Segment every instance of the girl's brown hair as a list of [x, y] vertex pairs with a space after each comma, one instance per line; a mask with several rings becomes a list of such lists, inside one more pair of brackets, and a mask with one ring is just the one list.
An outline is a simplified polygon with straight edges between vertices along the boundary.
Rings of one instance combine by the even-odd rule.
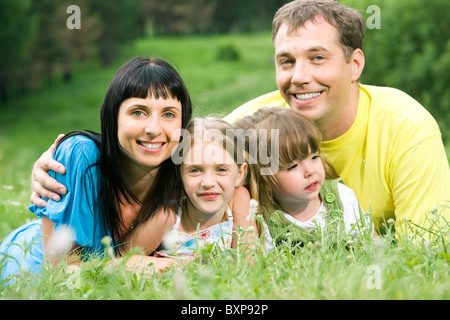
[[[268, 158], [278, 161], [277, 169], [285, 169], [295, 161], [304, 160], [310, 153], [316, 153], [320, 155], [320, 144], [322, 141], [322, 135], [314, 123], [300, 115], [290, 108], [276, 107], [268, 108], [264, 107], [258, 110], [255, 114], [246, 117], [242, 119], [235, 124], [235, 128], [244, 130], [246, 139], [245, 145], [249, 154], [249, 175], [246, 181], [246, 185], [249, 189], [252, 195], [257, 195], [257, 199], [260, 205], [260, 211], [264, 214], [270, 214], [275, 208], [277, 204], [272, 192], [273, 188], [277, 186], [277, 182], [273, 172], [270, 174], [261, 174], [266, 170], [274, 165], [261, 162], [261, 155], [249, 150], [251, 143], [257, 142], [260, 146], [264, 142]], [[321, 156], [325, 171], [326, 179], [332, 179], [339, 178], [333, 167]], [[278, 153], [277, 157], [272, 157], [271, 153], [275, 149]], [[272, 130], [277, 130], [277, 135], [272, 135]]]

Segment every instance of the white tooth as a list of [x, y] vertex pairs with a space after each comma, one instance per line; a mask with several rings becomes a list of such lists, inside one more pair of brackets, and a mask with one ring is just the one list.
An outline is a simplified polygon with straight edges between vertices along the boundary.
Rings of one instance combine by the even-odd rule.
[[300, 94], [296, 94], [296, 98], [300, 100], [308, 100], [316, 97], [320, 95], [322, 93], [318, 92], [316, 93], [312, 93]]
[[153, 144], [141, 143], [141, 145], [145, 146], [147, 148], [152, 149], [156, 149], [162, 146], [162, 143], [158, 144]]

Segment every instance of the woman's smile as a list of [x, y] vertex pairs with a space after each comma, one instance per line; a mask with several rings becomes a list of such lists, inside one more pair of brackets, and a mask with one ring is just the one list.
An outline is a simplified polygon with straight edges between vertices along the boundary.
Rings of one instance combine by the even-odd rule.
[[145, 99], [137, 98], [131, 98], [124, 101], [120, 107], [118, 119], [118, 138], [123, 151], [131, 161], [140, 165], [151, 168], [158, 167], [161, 163], [170, 158], [172, 150], [178, 145], [180, 138], [180, 132], [182, 117], [182, 108], [181, 104], [178, 100], [171, 98], [165, 99], [159, 98], [149, 97]]

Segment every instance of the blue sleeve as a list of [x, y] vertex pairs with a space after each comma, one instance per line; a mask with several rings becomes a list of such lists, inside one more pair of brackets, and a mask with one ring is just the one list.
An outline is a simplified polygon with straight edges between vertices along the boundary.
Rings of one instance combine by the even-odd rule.
[[101, 220], [98, 200], [99, 196], [100, 180], [100, 170], [98, 165], [96, 165], [100, 157], [100, 153], [94, 142], [88, 138], [83, 136], [74, 136], [69, 138], [60, 144], [52, 157], [66, 167], [66, 173], [62, 175], [51, 171], [48, 173], [58, 181], [66, 186], [68, 191], [66, 195], [62, 196], [59, 203], [49, 199], [45, 208], [39, 208], [31, 205], [30, 210], [40, 217], [45, 216], [55, 223], [55, 230], [61, 225], [66, 225], [72, 228], [75, 233], [75, 237], [74, 241], [81, 246], [92, 247], [98, 240], [98, 232], [99, 224], [103, 219]]

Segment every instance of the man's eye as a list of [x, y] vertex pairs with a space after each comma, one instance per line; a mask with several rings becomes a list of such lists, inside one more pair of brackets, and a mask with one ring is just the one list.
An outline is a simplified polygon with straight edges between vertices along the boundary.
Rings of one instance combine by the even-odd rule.
[[282, 66], [288, 66], [292, 64], [293, 63], [292, 60], [283, 60], [278, 63]]
[[319, 62], [320, 61], [326, 60], [325, 59], [325, 57], [321, 56], [316, 56], [312, 59]]

